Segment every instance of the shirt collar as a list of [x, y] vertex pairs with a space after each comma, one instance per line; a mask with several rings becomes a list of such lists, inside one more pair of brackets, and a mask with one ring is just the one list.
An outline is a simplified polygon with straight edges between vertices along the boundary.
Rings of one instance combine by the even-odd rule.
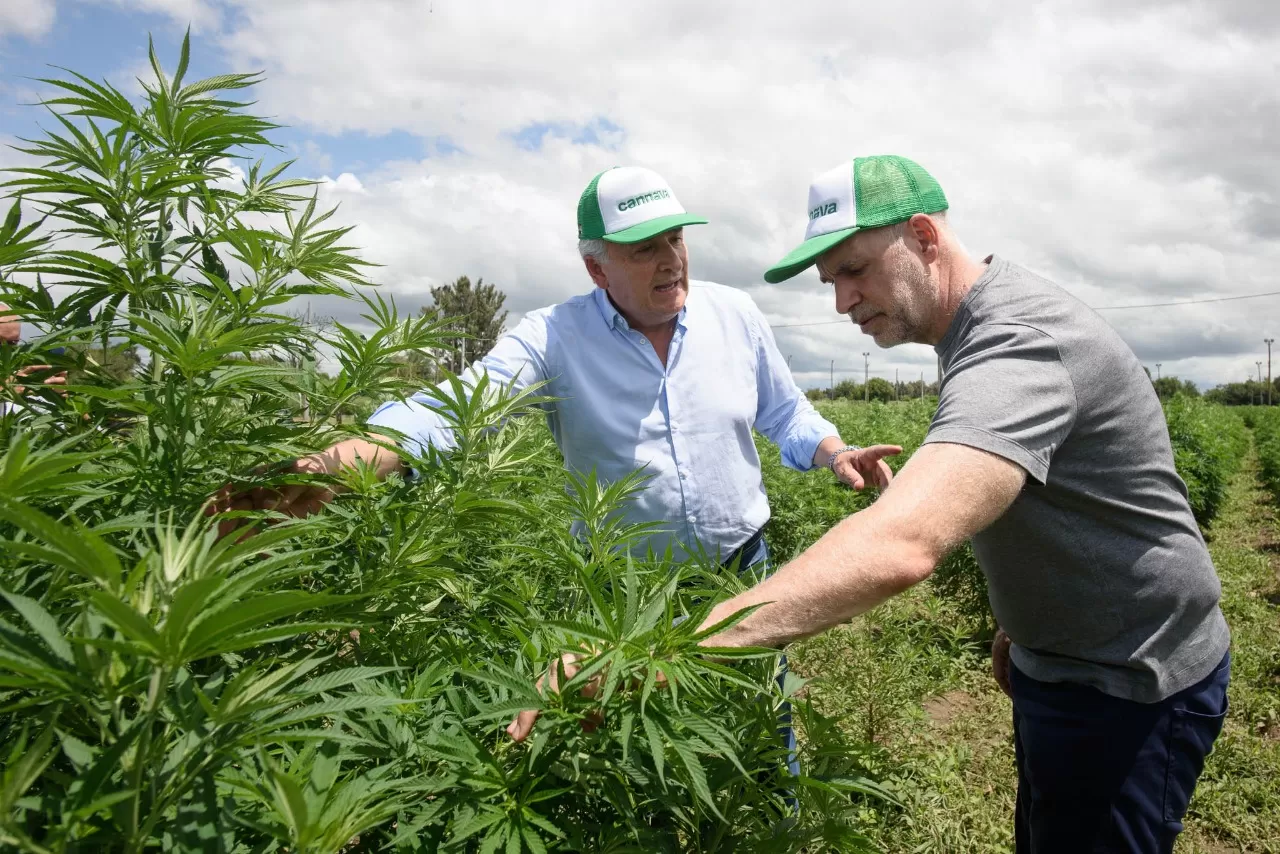
[[[594, 290], [593, 295], [598, 309], [607, 326], [624, 332], [630, 330], [631, 328], [625, 317], [620, 313], [609, 298], [605, 289], [597, 286]], [[685, 304], [677, 317], [677, 328], [687, 330], [688, 325], [689, 300], [687, 295]], [[693, 291], [690, 287], [690, 296]]]

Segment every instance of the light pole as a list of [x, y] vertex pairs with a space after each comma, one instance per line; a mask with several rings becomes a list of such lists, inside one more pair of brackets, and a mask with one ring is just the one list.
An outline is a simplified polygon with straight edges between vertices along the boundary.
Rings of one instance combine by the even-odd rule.
[[1272, 391], [1271, 354], [1271, 347], [1275, 339], [1271, 338], [1265, 338], [1264, 341], [1267, 347], [1267, 406], [1272, 405]]
[[869, 402], [869, 352], [863, 352], [864, 360], [864, 402]]
[[834, 360], [831, 360], [830, 371], [830, 387], [829, 398], [834, 400]]
[[1161, 367], [1162, 363], [1154, 363], [1156, 364], [1157, 372], [1157, 380], [1159, 380], [1161, 375], [1160, 372]]

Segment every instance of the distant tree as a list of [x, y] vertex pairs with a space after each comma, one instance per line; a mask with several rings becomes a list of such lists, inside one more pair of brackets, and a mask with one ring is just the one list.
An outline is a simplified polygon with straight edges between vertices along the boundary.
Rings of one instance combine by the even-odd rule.
[[[1266, 384], [1251, 380], [1246, 382], [1222, 384], [1206, 392], [1203, 397], [1208, 401], [1230, 406], [1238, 406], [1257, 405], [1260, 400], [1265, 404], [1266, 396]], [[1273, 390], [1273, 403], [1280, 400]]]
[[459, 373], [463, 370], [462, 356], [464, 352], [468, 364], [488, 354], [502, 333], [508, 312], [502, 309], [506, 295], [493, 284], [485, 284], [481, 278], [473, 286], [468, 276], [462, 276], [453, 282], [431, 288], [434, 305], [422, 308], [422, 315], [440, 319], [453, 318], [459, 337], [457, 347], [452, 351], [441, 354], [444, 367], [454, 373]]
[[1194, 383], [1189, 380], [1181, 380], [1174, 376], [1166, 376], [1152, 381], [1158, 397], [1162, 400], [1166, 400], [1178, 395], [1193, 397], [1201, 397], [1200, 392]]
[[862, 393], [860, 385], [853, 381], [849, 380], [843, 380], [836, 384], [833, 390], [832, 397], [839, 399], [859, 399]]
[[871, 400], [886, 402], [893, 401], [895, 398], [893, 383], [885, 379], [877, 377], [873, 377], [868, 381], [867, 386], [864, 390], [865, 396]]

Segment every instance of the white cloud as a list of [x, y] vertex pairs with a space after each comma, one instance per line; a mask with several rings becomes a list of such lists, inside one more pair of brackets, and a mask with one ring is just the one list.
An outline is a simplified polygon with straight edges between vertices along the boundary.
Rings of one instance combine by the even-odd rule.
[[199, 33], [217, 29], [221, 22], [221, 16], [215, 3], [204, 0], [82, 0], [82, 2], [91, 2], [111, 5], [132, 11], [160, 14], [168, 16], [181, 26], [191, 25], [193, 33]]
[[[778, 325], [834, 318], [831, 296], [811, 272], [782, 287], [762, 285], [760, 273], [800, 238], [808, 177], [855, 154], [895, 152], [915, 158], [938, 177], [953, 204], [952, 220], [975, 252], [995, 252], [1043, 272], [1094, 305], [1129, 304], [1268, 291], [1280, 257], [1280, 176], [1273, 143], [1280, 135], [1280, 96], [1274, 58], [1280, 48], [1280, 8], [1269, 2], [1090, 0], [1066, 4], [924, 2], [907, 11], [891, 4], [780, 4], [771, 2], [519, 3], [490, 0], [228, 0], [220, 6], [193, 0], [145, 0], [150, 7], [218, 30], [195, 49], [221, 48], [237, 70], [266, 69], [267, 80], [256, 93], [259, 111], [296, 127], [324, 133], [405, 131], [429, 139], [446, 138], [462, 151], [417, 162], [392, 162], [325, 181], [321, 196], [343, 204], [339, 219], [359, 225], [353, 237], [381, 267], [375, 275], [412, 307], [426, 299], [429, 285], [464, 273], [500, 284], [516, 314], [590, 288], [575, 251], [574, 208], [579, 191], [595, 171], [620, 163], [644, 163], [664, 173], [688, 208], [706, 214], [713, 223], [690, 231], [693, 274], [746, 288]], [[1207, 384], [1241, 377], [1280, 315], [1280, 299], [1107, 314], [1144, 360]], [[863, 350], [880, 375], [931, 376], [935, 359], [927, 347], [881, 350], [849, 325], [778, 329], [778, 340], [804, 381], [825, 383], [832, 358], [848, 377], [861, 375]], [[511, 134], [538, 122], [583, 128], [604, 118], [622, 130], [591, 146], [549, 132], [539, 151], [523, 151]], [[333, 174], [335, 159], [312, 143], [301, 151], [312, 174]]]
[[52, 27], [56, 16], [56, 3], [52, 0], [6, 0], [0, 6], [0, 38], [18, 36], [33, 39], [46, 35]]

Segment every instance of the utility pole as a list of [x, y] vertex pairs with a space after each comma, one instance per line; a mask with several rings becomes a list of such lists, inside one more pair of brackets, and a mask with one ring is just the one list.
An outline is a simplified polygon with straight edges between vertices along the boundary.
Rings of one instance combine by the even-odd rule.
[[864, 360], [864, 402], [869, 402], [869, 352], [863, 352]]
[[921, 371], [920, 378], [920, 399], [922, 403], [925, 399], [925, 388], [924, 373], [925, 372]]
[[[305, 423], [310, 423], [311, 419], [311, 415], [309, 401], [309, 391], [304, 391], [302, 395], [302, 415]], [[311, 304], [309, 300], [306, 309], [304, 324], [306, 328], [310, 331], [312, 323], [311, 316]], [[308, 339], [308, 349], [310, 346], [310, 339]], [[303, 368], [308, 366], [304, 363]]]
[[834, 400], [834, 360], [831, 360], [830, 367], [830, 377], [829, 398]]
[[1267, 347], [1267, 405], [1272, 406], [1272, 393], [1273, 385], [1271, 367], [1271, 347], [1275, 339], [1271, 338], [1265, 338], [1264, 341]]
[[1157, 380], [1159, 380], [1161, 376], [1160, 371], [1160, 370], [1162, 363], [1156, 362], [1158, 363], [1155, 363], [1157, 370]]

